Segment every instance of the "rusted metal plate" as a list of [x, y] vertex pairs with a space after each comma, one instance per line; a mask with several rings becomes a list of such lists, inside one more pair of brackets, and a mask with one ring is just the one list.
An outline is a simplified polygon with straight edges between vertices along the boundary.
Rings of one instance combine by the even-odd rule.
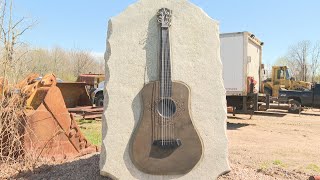
[[227, 112], [229, 113], [233, 113], [233, 107], [227, 107]]
[[103, 112], [103, 108], [99, 107], [89, 107], [85, 106], [87, 107], [80, 107], [72, 108], [68, 108], [68, 111], [71, 112], [83, 112], [81, 113], [88, 112]]
[[59, 88], [61, 92], [67, 108], [73, 108], [79, 106], [92, 106], [91, 100], [86, 88], [86, 84], [84, 83], [78, 82], [74, 83], [66, 82], [68, 83], [62, 82], [64, 83], [57, 83], [57, 87]]
[[103, 110], [103, 108], [99, 107], [85, 106], [84, 107], [68, 108], [68, 110], [70, 113], [74, 113], [80, 117], [84, 119], [91, 119], [102, 118]]
[[30, 116], [28, 116], [27, 120], [28, 124], [27, 128], [25, 132], [24, 141], [24, 145], [27, 150], [27, 153], [35, 154], [38, 156], [45, 157], [51, 159], [63, 159], [67, 157], [73, 157], [80, 153], [70, 142], [68, 138], [60, 127], [56, 121], [54, 121], [52, 115], [46, 108], [42, 103], [37, 110]]
[[29, 99], [27, 101], [27, 106], [32, 107], [34, 109], [36, 109], [42, 104], [43, 100], [47, 94], [48, 91], [50, 87], [43, 87], [40, 89], [35, 89], [35, 92], [30, 93], [31, 95]]
[[92, 109], [94, 107], [92, 106], [79, 106], [72, 108], [68, 108], [68, 111], [73, 111], [82, 110], [86, 109], [84, 110], [88, 109]]
[[82, 74], [78, 76], [77, 81], [78, 82], [83, 82], [87, 84], [87, 85], [94, 86], [98, 85], [99, 83], [105, 80], [105, 75], [103, 74]]
[[28, 105], [32, 108], [26, 110], [27, 122], [28, 125], [25, 132], [24, 141], [27, 152], [37, 153], [39, 156], [52, 159], [57, 159], [74, 157], [89, 153], [96, 152], [99, 150], [96, 146], [90, 144], [81, 132], [76, 122], [71, 114], [69, 113], [65, 103], [64, 98], [59, 88], [54, 85], [50, 87], [40, 87], [33, 93], [28, 101]]

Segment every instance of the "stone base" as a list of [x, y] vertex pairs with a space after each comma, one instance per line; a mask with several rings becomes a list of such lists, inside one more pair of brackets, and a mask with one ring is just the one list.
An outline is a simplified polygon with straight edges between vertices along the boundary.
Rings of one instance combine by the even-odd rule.
[[[227, 159], [226, 116], [226, 106], [225, 91], [222, 78], [222, 64], [220, 58], [220, 47], [218, 23], [208, 16], [199, 8], [185, 0], [141, 0], [130, 6], [122, 13], [109, 21], [107, 48], [105, 56], [106, 62], [106, 79], [105, 111], [103, 119], [103, 144], [101, 149], [100, 162], [101, 175], [110, 176], [116, 179], [215, 179], [221, 174], [230, 170]], [[185, 83], [191, 88], [191, 113], [194, 124], [203, 142], [203, 156], [197, 165], [188, 174], [171, 176], [158, 176], [146, 174], [140, 171], [133, 165], [129, 156], [129, 143], [131, 135], [140, 118], [142, 108], [140, 92], [144, 85], [150, 81], [158, 80], [158, 60], [160, 48], [160, 38], [156, 15], [157, 11], [165, 6], [173, 11], [172, 24], [170, 30], [172, 73], [172, 80], [177, 80]]]

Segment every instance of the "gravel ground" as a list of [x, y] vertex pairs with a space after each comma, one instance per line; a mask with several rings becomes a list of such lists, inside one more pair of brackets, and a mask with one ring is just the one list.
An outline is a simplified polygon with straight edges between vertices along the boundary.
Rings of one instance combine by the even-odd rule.
[[[307, 179], [311, 175], [315, 175], [320, 174], [320, 142], [319, 144], [320, 136], [319, 132], [320, 126], [320, 112], [317, 112], [309, 110], [300, 115], [288, 114], [281, 111], [268, 112], [268, 117], [265, 112], [253, 116], [251, 120], [249, 115], [237, 115], [234, 117], [229, 114], [228, 121], [228, 128], [227, 132], [229, 141], [229, 159], [232, 170], [227, 174], [220, 177], [219, 180], [232, 180], [236, 179], [243, 180], [259, 179], [263, 180], [280, 179]], [[66, 179], [70, 180], [75, 179], [109, 179], [99, 175], [99, 154], [92, 154], [67, 162], [56, 164], [38, 166], [33, 172], [21, 172], [10, 178], [17, 179]], [[3, 170], [0, 165], [1, 172]]]
[[14, 177], [16, 179], [28, 179], [32, 180], [45, 179], [56, 179], [79, 180], [92, 180], [90, 179], [99, 180], [111, 180], [110, 178], [104, 177], [99, 175], [99, 155], [98, 153], [96, 154], [92, 154], [81, 157], [72, 161], [66, 162], [61, 164], [43, 165], [36, 169], [35, 171], [31, 172], [27, 172], [21, 173]]

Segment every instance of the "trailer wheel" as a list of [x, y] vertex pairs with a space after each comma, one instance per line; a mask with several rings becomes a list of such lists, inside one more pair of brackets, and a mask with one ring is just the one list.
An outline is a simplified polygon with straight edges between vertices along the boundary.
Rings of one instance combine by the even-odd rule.
[[301, 103], [299, 101], [295, 100], [290, 100], [289, 103], [289, 107], [288, 112], [293, 113], [300, 113], [301, 111]]
[[103, 107], [104, 97], [103, 93], [98, 93], [100, 94], [97, 94], [95, 101], [96, 108], [97, 107]]

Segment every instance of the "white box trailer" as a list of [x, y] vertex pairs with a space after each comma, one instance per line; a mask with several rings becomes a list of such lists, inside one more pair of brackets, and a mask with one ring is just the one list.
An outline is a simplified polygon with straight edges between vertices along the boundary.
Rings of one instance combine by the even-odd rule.
[[[263, 69], [262, 60], [262, 48], [263, 42], [256, 38], [252, 33], [246, 32], [237, 32], [235, 33], [228, 33], [220, 34], [220, 38], [221, 58], [223, 66], [223, 74], [224, 84], [226, 91], [228, 105], [235, 107], [239, 110], [239, 108], [247, 112], [247, 105], [258, 104], [253, 99], [256, 94], [260, 92], [261, 88], [262, 74]], [[250, 77], [254, 79], [256, 83], [253, 90], [251, 89], [252, 92], [250, 92]]]

